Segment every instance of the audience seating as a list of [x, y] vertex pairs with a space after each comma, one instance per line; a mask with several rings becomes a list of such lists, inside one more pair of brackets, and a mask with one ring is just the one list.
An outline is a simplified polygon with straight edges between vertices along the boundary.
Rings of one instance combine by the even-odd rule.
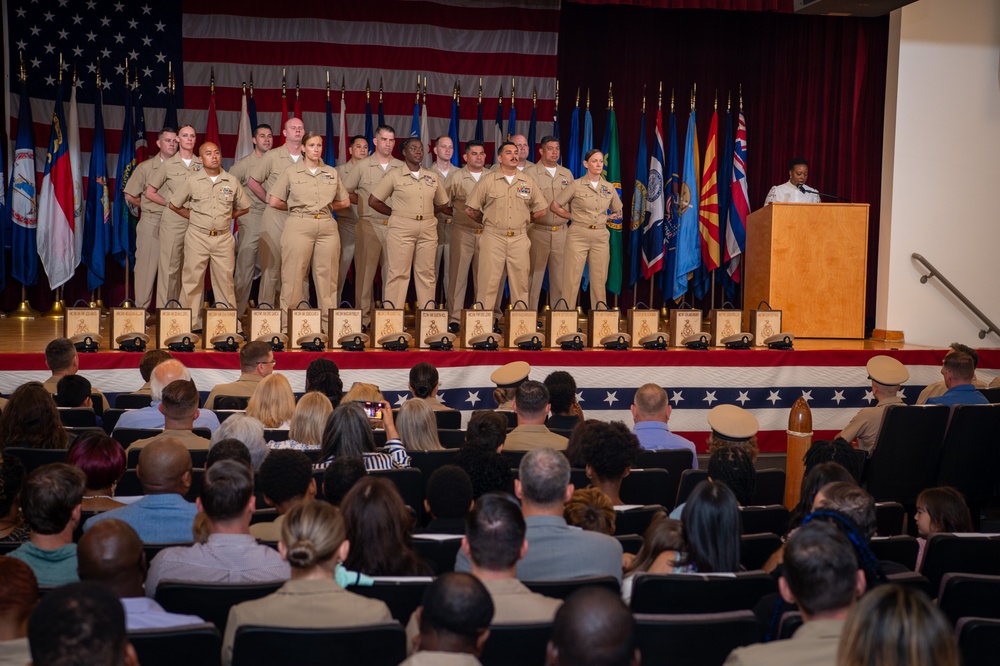
[[438, 438], [443, 448], [450, 449], [460, 449], [463, 445], [465, 441], [466, 431], [463, 430], [438, 428]]
[[522, 459], [527, 452], [525, 451], [511, 451], [503, 449], [500, 454], [508, 461], [509, 465], [512, 469], [518, 469]]
[[191, 583], [164, 581], [159, 584], [154, 598], [165, 610], [176, 613], [197, 615], [216, 626], [220, 633], [224, 634], [230, 608], [234, 605], [245, 601], [262, 598], [278, 590], [284, 581], [244, 584], [224, 583]]
[[269, 523], [274, 521], [278, 517], [277, 509], [273, 508], [257, 508], [251, 516], [251, 525], [259, 523]]
[[421, 603], [424, 592], [432, 580], [432, 577], [415, 576], [413, 577], [376, 577], [374, 585], [370, 586], [350, 586], [350, 591], [369, 598], [379, 599], [387, 604], [394, 619], [405, 625], [408, 621], [410, 616]]
[[71, 442], [82, 436], [90, 434], [106, 434], [103, 428], [98, 426], [81, 426], [77, 427], [73, 426], [64, 426], [64, 429], [67, 433], [71, 441]]
[[546, 650], [552, 627], [552, 623], [531, 623], [529, 624], [500, 624], [490, 626], [490, 635], [484, 646], [480, 662], [485, 666], [507, 666], [514, 664], [521, 666], [544, 666], [546, 659]]
[[264, 429], [264, 438], [266, 442], [276, 442], [287, 441], [289, 438], [289, 429]]
[[385, 429], [377, 429], [373, 431], [373, 437], [375, 445], [378, 448], [384, 447], [387, 442], [387, 435]]
[[153, 629], [129, 632], [128, 637], [135, 649], [140, 663], [144, 666], [173, 666], [180, 664], [187, 666], [219, 666], [221, 651], [221, 636], [219, 630], [211, 623], [166, 629]]
[[454, 539], [448, 539], [444, 540], [423, 538], [419, 535], [415, 535], [412, 540], [412, 544], [417, 552], [432, 568], [435, 575], [439, 575], [454, 570], [456, 558], [461, 546], [462, 536], [456, 534]]
[[708, 479], [707, 471], [701, 470], [687, 469], [682, 472], [679, 481], [676, 499], [674, 504], [674, 508], [684, 503], [690, 494], [699, 483]]
[[122, 410], [137, 409], [145, 408], [150, 406], [152, 402], [152, 398], [151, 394], [128, 393], [120, 393], [115, 398], [115, 408]]
[[229, 417], [236, 414], [245, 414], [245, 410], [223, 410], [215, 409], [217, 410], [212, 410], [216, 415], [220, 423], [224, 422]]
[[[122, 447], [126, 449], [135, 442], [144, 439], [156, 436], [162, 433], [164, 429], [158, 428], [116, 428], [113, 432], [114, 439], [120, 443]], [[211, 438], [211, 431], [205, 427], [196, 427], [191, 430], [196, 435], [209, 439]]]
[[411, 466], [418, 469], [422, 472], [425, 482], [436, 469], [449, 464], [453, 464], [456, 456], [456, 451], [452, 450], [445, 450], [443, 451], [413, 451], [409, 452], [411, 460]]
[[641, 535], [631, 534], [617, 534], [613, 536], [620, 542], [625, 553], [629, 553], [634, 555], [638, 553], [643, 543], [643, 538]]
[[546, 596], [565, 600], [574, 592], [582, 588], [591, 586], [604, 587], [612, 591], [616, 594], [620, 594], [620, 584], [614, 576], [592, 576], [583, 578], [551, 581], [522, 581], [525, 586], [535, 592]]
[[954, 406], [942, 446], [941, 459], [934, 485], [954, 487], [962, 493], [969, 505], [974, 524], [978, 526], [981, 506], [995, 495], [997, 481], [1000, 477], [1000, 448], [997, 444], [1000, 433], [1000, 404], [984, 405], [960, 405]]
[[623, 480], [620, 493], [623, 501], [628, 504], [657, 505], [666, 508], [672, 506], [677, 492], [671, 493], [670, 472], [664, 469], [649, 468], [651, 469], [634, 469]]
[[246, 625], [239, 628], [235, 634], [232, 666], [272, 666], [276, 664], [364, 664], [374, 666], [395, 666], [406, 658], [406, 639], [403, 627], [397, 621], [378, 624], [338, 629], [282, 628]]
[[1000, 536], [977, 535], [932, 534], [926, 546], [920, 572], [930, 583], [933, 597], [939, 593], [942, 579], [946, 573], [961, 573], [991, 575], [1000, 575]]
[[636, 613], [680, 614], [703, 613], [718, 613], [739, 610], [751, 610], [763, 596], [777, 592], [777, 582], [768, 573], [751, 571], [731, 574], [639, 574], [634, 578], [631, 608]]
[[783, 469], [771, 468], [757, 469], [755, 494], [751, 500], [751, 504], [764, 506], [769, 505], [782, 504], [784, 501], [786, 474]]
[[870, 548], [877, 559], [881, 561], [888, 561], [900, 564], [911, 570], [915, 570], [919, 551], [919, 544], [915, 538], [907, 535], [897, 535], [886, 537], [874, 537], [869, 543]]
[[113, 432], [121, 416], [128, 410], [119, 408], [115, 408], [111, 409], [106, 409], [102, 417], [103, 428], [106, 434], [111, 435]]
[[75, 427], [98, 427], [95, 411], [92, 408], [82, 407], [76, 408], [57, 408], [61, 422], [64, 426]]
[[963, 663], [969, 666], [993, 663], [1000, 651], [1000, 620], [974, 617], [967, 617], [960, 620], [957, 627], [958, 641]]
[[646, 531], [653, 519], [657, 514], [665, 513], [664, 507], [657, 505], [649, 505], [622, 511], [616, 510], [615, 515], [616, 519], [614, 535], [621, 535], [632, 534], [639, 535], [643, 535]]
[[941, 447], [950, 410], [946, 405], [891, 405], [886, 408], [876, 445], [869, 459], [865, 474], [867, 489], [877, 501], [897, 501], [906, 506], [914, 506], [917, 495], [924, 489], [935, 485]]
[[193, 545], [193, 541], [188, 542], [164, 543], [143, 543], [143, 550], [146, 556], [147, 564], [161, 551], [167, 548], [174, 547], [187, 547]]
[[943, 576], [938, 602], [941, 609], [953, 624], [957, 624], [962, 617], [976, 617], [1000, 619], [1000, 576], [991, 576], [972, 574], [962, 574], [950, 573]]
[[741, 537], [740, 558], [742, 566], [749, 571], [760, 570], [767, 561], [782, 545], [781, 537], [774, 533], [760, 533], [748, 534], [744, 533]]
[[991, 404], [995, 404], [1000, 403], [1000, 387], [995, 387], [991, 388], [982, 388], [977, 390], [984, 395]]
[[695, 615], [636, 615], [637, 645], [640, 650], [642, 666], [669, 664], [673, 666], [721, 666], [733, 649], [759, 642], [764, 638], [762, 628], [751, 611], [737, 611], [720, 613]]
[[875, 507], [876, 517], [876, 535], [884, 537], [893, 536], [906, 534], [907, 514], [905, 507], [898, 502], [877, 502]]
[[906, 586], [920, 591], [929, 598], [933, 598], [937, 592], [931, 589], [931, 585], [926, 577], [918, 573], [907, 571], [905, 572], [893, 573], [887, 574], [887, 580], [889, 583]]
[[460, 430], [462, 426], [462, 415], [461, 411], [455, 410], [433, 410], [435, 416], [437, 429], [439, 430], [443, 429]]
[[779, 503], [765, 506], [752, 506], [740, 507], [742, 534], [754, 534], [765, 533], [784, 534], [788, 529], [790, 517], [789, 510]]
[[785, 611], [780, 617], [777, 635], [777, 640], [783, 640], [791, 638], [795, 632], [803, 623], [803, 619], [799, 611]]
[[94, 411], [97, 415], [102, 415], [105, 409], [108, 405], [104, 405], [104, 399], [101, 393], [93, 392], [91, 395], [92, 407]]
[[0, 556], [6, 555], [18, 548], [23, 544], [20, 542], [0, 542]]
[[671, 511], [674, 507], [681, 476], [685, 470], [693, 468], [695, 457], [691, 452], [685, 449], [665, 450], [643, 451], [639, 456], [633, 468], [642, 469], [665, 469], [669, 474], [663, 493], [666, 500], [659, 502]]
[[517, 414], [513, 411], [499, 411], [499, 413], [506, 416], [508, 420], [508, 431], [518, 426], [517, 419]]
[[214, 400], [213, 409], [224, 410], [232, 410], [239, 411], [246, 410], [249, 399], [247, 396], [227, 396], [217, 395]]
[[[207, 448], [202, 450], [189, 450], [194, 468], [204, 468], [207, 458], [208, 452]], [[127, 469], [133, 469], [137, 467], [139, 456], [141, 449], [131, 449], [127, 455]]]
[[411, 468], [407, 469], [375, 470], [369, 475], [383, 477], [393, 482], [406, 504], [414, 510], [417, 520], [417, 524], [422, 524], [425, 511], [424, 506], [424, 496], [425, 480], [423, 475], [419, 469]]
[[20, 459], [25, 468], [27, 473], [29, 473], [40, 466], [51, 463], [66, 463], [68, 455], [68, 449], [39, 449], [24, 447], [8, 447], [4, 449], [4, 453], [8, 453]]

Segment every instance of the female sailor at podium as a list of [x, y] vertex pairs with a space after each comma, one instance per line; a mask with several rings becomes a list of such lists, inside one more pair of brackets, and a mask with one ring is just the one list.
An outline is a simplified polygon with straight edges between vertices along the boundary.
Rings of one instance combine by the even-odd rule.
[[817, 192], [805, 186], [809, 172], [808, 164], [805, 159], [796, 157], [791, 160], [789, 166], [789, 180], [785, 183], [772, 187], [767, 196], [764, 205], [768, 205], [774, 202], [813, 203], [820, 203], [820, 198]]

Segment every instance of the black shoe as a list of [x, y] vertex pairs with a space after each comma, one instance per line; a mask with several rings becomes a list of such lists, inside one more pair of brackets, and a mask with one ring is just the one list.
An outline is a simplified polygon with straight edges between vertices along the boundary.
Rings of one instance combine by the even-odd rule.
[[456, 335], [460, 332], [460, 327], [459, 323], [455, 322], [448, 323], [448, 332]]
[[368, 325], [364, 324], [362, 324], [361, 331], [362, 333], [366, 333], [368, 328]]
[[502, 328], [501, 330], [499, 319], [495, 319], [494, 321], [493, 328], [493, 333], [498, 334], [502, 334]]

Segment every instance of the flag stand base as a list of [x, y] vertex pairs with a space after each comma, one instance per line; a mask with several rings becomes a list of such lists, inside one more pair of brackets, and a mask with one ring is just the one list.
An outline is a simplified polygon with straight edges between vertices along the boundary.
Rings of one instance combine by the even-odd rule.
[[62, 319], [65, 315], [65, 305], [62, 300], [56, 300], [48, 311], [43, 316], [44, 318], [51, 319]]
[[40, 314], [32, 308], [27, 300], [23, 300], [19, 307], [15, 310], [7, 313], [7, 316], [11, 318], [29, 320], [33, 320], [40, 317]]

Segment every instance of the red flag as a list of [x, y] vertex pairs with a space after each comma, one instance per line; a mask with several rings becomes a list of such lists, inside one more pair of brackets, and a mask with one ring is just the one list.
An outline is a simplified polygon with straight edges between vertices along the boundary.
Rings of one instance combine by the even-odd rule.
[[699, 231], [701, 238], [701, 247], [702, 261], [708, 270], [716, 270], [720, 265], [720, 258], [717, 165], [717, 152], [718, 114], [714, 111], [711, 121], [708, 140], [704, 162], [705, 168], [703, 173], [698, 212], [699, 216]]
[[215, 143], [218, 147], [220, 144], [220, 139], [216, 108], [214, 89], [210, 96], [209, 101], [207, 124], [205, 135], [205, 141]]

